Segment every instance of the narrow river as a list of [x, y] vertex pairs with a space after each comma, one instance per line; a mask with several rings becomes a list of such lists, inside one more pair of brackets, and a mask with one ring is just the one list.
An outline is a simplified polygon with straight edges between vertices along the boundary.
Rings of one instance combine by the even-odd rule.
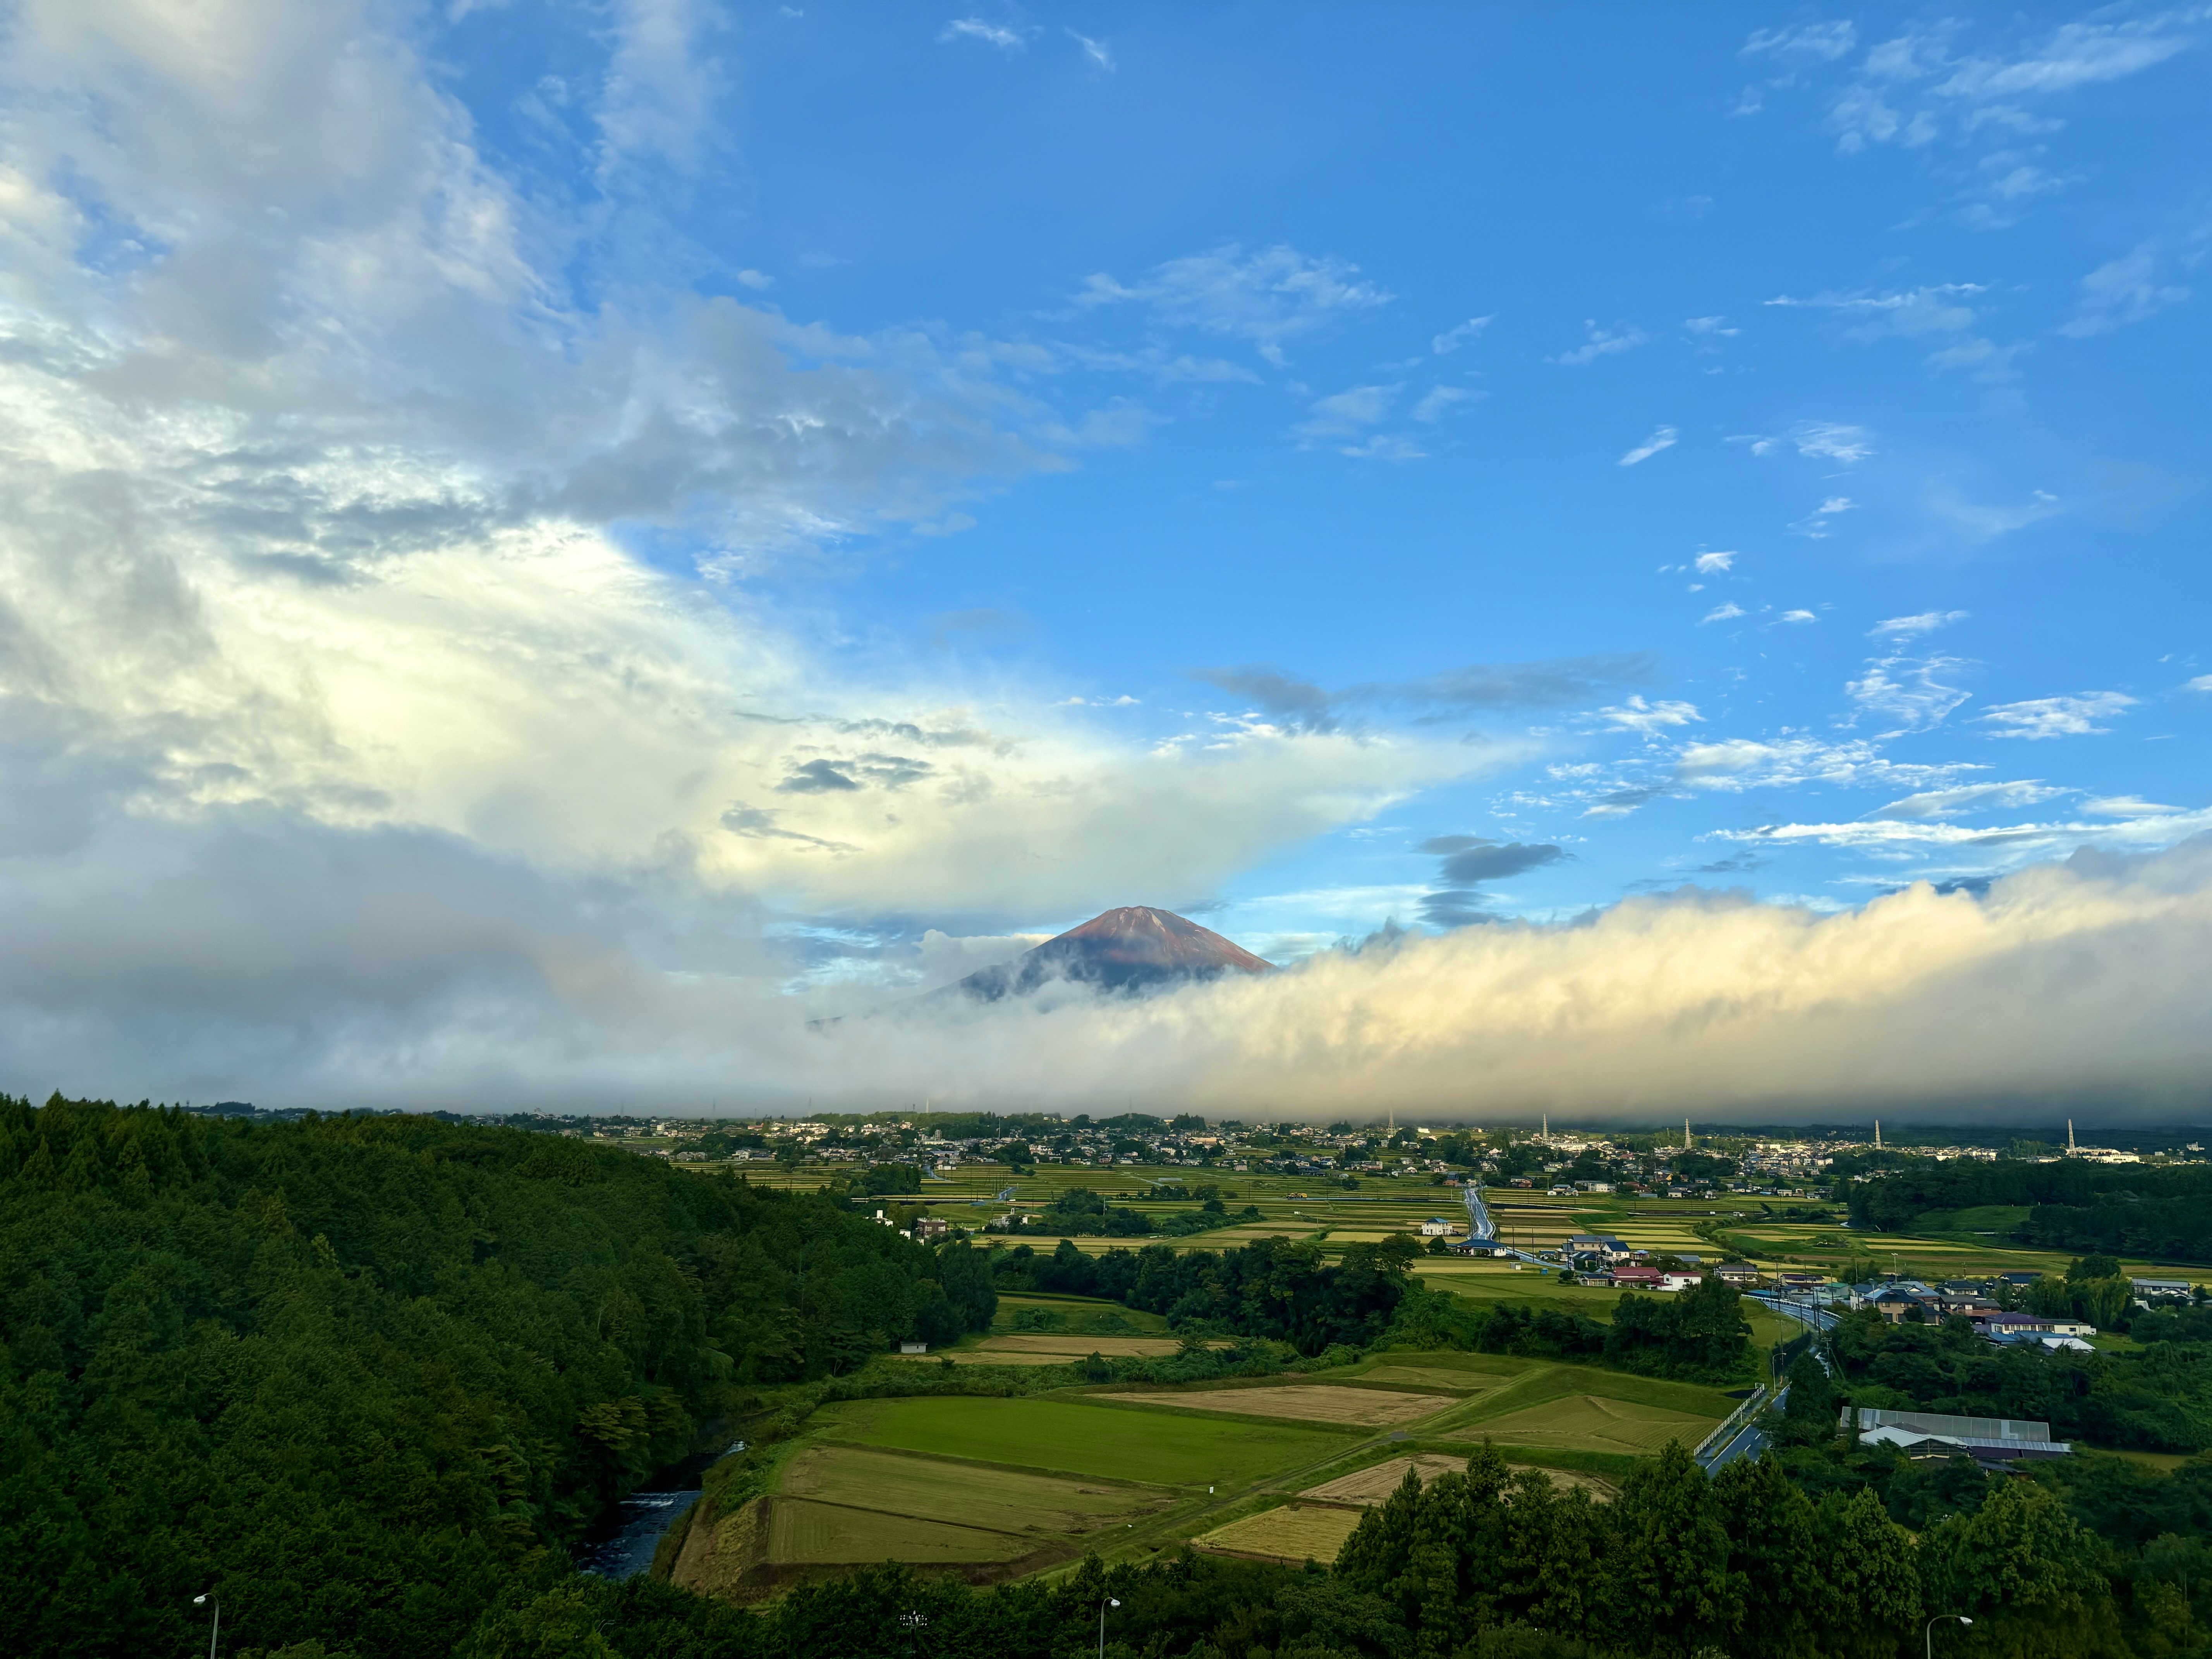
[[665, 1467], [601, 1516], [572, 1552], [579, 1570], [613, 1580], [628, 1579], [648, 1571], [659, 1540], [676, 1518], [702, 1495], [703, 1474], [721, 1458], [743, 1450], [745, 1443], [740, 1440], [721, 1451], [699, 1454]]

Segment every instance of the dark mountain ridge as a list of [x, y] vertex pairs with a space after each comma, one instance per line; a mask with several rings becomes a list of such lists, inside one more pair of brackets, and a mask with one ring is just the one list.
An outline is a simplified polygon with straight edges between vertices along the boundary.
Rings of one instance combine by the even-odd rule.
[[1147, 907], [1122, 907], [1107, 912], [1036, 947], [1012, 961], [976, 971], [945, 989], [988, 1000], [1030, 994], [1057, 979], [1089, 984], [1104, 991], [1132, 992], [1218, 978], [1231, 973], [1258, 974], [1273, 971], [1273, 965], [1216, 933], [1173, 913]]

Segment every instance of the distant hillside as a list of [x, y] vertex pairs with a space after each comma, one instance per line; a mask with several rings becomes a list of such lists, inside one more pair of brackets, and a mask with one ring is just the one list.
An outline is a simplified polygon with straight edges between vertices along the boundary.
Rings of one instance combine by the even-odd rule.
[[946, 988], [946, 994], [962, 994], [988, 1000], [1029, 994], [1057, 979], [1090, 984], [1108, 991], [1132, 991], [1217, 978], [1230, 973], [1259, 974], [1272, 971], [1273, 965], [1218, 934], [1173, 913], [1146, 907], [1124, 907], [1109, 911], [1037, 946], [1012, 961], [981, 969]]

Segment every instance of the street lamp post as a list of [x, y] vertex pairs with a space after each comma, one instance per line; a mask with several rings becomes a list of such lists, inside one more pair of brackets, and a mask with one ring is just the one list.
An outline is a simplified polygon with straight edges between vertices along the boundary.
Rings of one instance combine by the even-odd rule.
[[1948, 1620], [1954, 1620], [1964, 1626], [1971, 1626], [1973, 1622], [1970, 1617], [1959, 1614], [1943, 1614], [1931, 1618], [1928, 1622], [1923, 1633], [1925, 1650], [1929, 1659], [1932, 1659], [1932, 1631], [1934, 1624]]
[[1106, 1614], [1108, 1607], [1117, 1607], [1121, 1605], [1118, 1599], [1109, 1598], [1101, 1603], [1099, 1619], [1098, 1659], [1103, 1659]]
[[207, 1593], [193, 1597], [193, 1605], [198, 1606], [212, 1604], [213, 1617], [209, 1652], [210, 1659], [215, 1659], [220, 1627], [220, 1600], [212, 1593]]

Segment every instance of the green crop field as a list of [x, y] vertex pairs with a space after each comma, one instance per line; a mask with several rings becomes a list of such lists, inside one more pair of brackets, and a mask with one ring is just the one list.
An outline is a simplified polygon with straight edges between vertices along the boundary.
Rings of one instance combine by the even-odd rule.
[[1241, 1519], [1200, 1534], [1191, 1541], [1199, 1548], [1296, 1562], [1310, 1559], [1332, 1564], [1361, 1518], [1360, 1510], [1333, 1505], [1285, 1506]]
[[1279, 1471], [1316, 1466], [1342, 1455], [1353, 1437], [1290, 1423], [1266, 1425], [1045, 1398], [945, 1397], [846, 1402], [824, 1407], [814, 1419], [825, 1437], [1015, 1467], [1183, 1487], [1244, 1483]]
[[1522, 1447], [1643, 1455], [1656, 1454], [1672, 1439], [1694, 1449], [1721, 1419], [1692, 1415], [1656, 1406], [1588, 1395], [1573, 1395], [1455, 1428], [1454, 1438], [1494, 1441], [1501, 1447]]
[[817, 1566], [875, 1563], [891, 1559], [920, 1565], [1004, 1561], [1030, 1553], [1037, 1546], [1030, 1539], [977, 1528], [799, 1499], [775, 1499], [769, 1528], [769, 1559], [780, 1565]]
[[1160, 1489], [1120, 1484], [1103, 1485], [907, 1454], [846, 1446], [817, 1445], [792, 1458], [782, 1470], [777, 1490], [784, 1496], [1009, 1534], [1080, 1534], [1156, 1511], [1172, 1503], [1172, 1495]]

